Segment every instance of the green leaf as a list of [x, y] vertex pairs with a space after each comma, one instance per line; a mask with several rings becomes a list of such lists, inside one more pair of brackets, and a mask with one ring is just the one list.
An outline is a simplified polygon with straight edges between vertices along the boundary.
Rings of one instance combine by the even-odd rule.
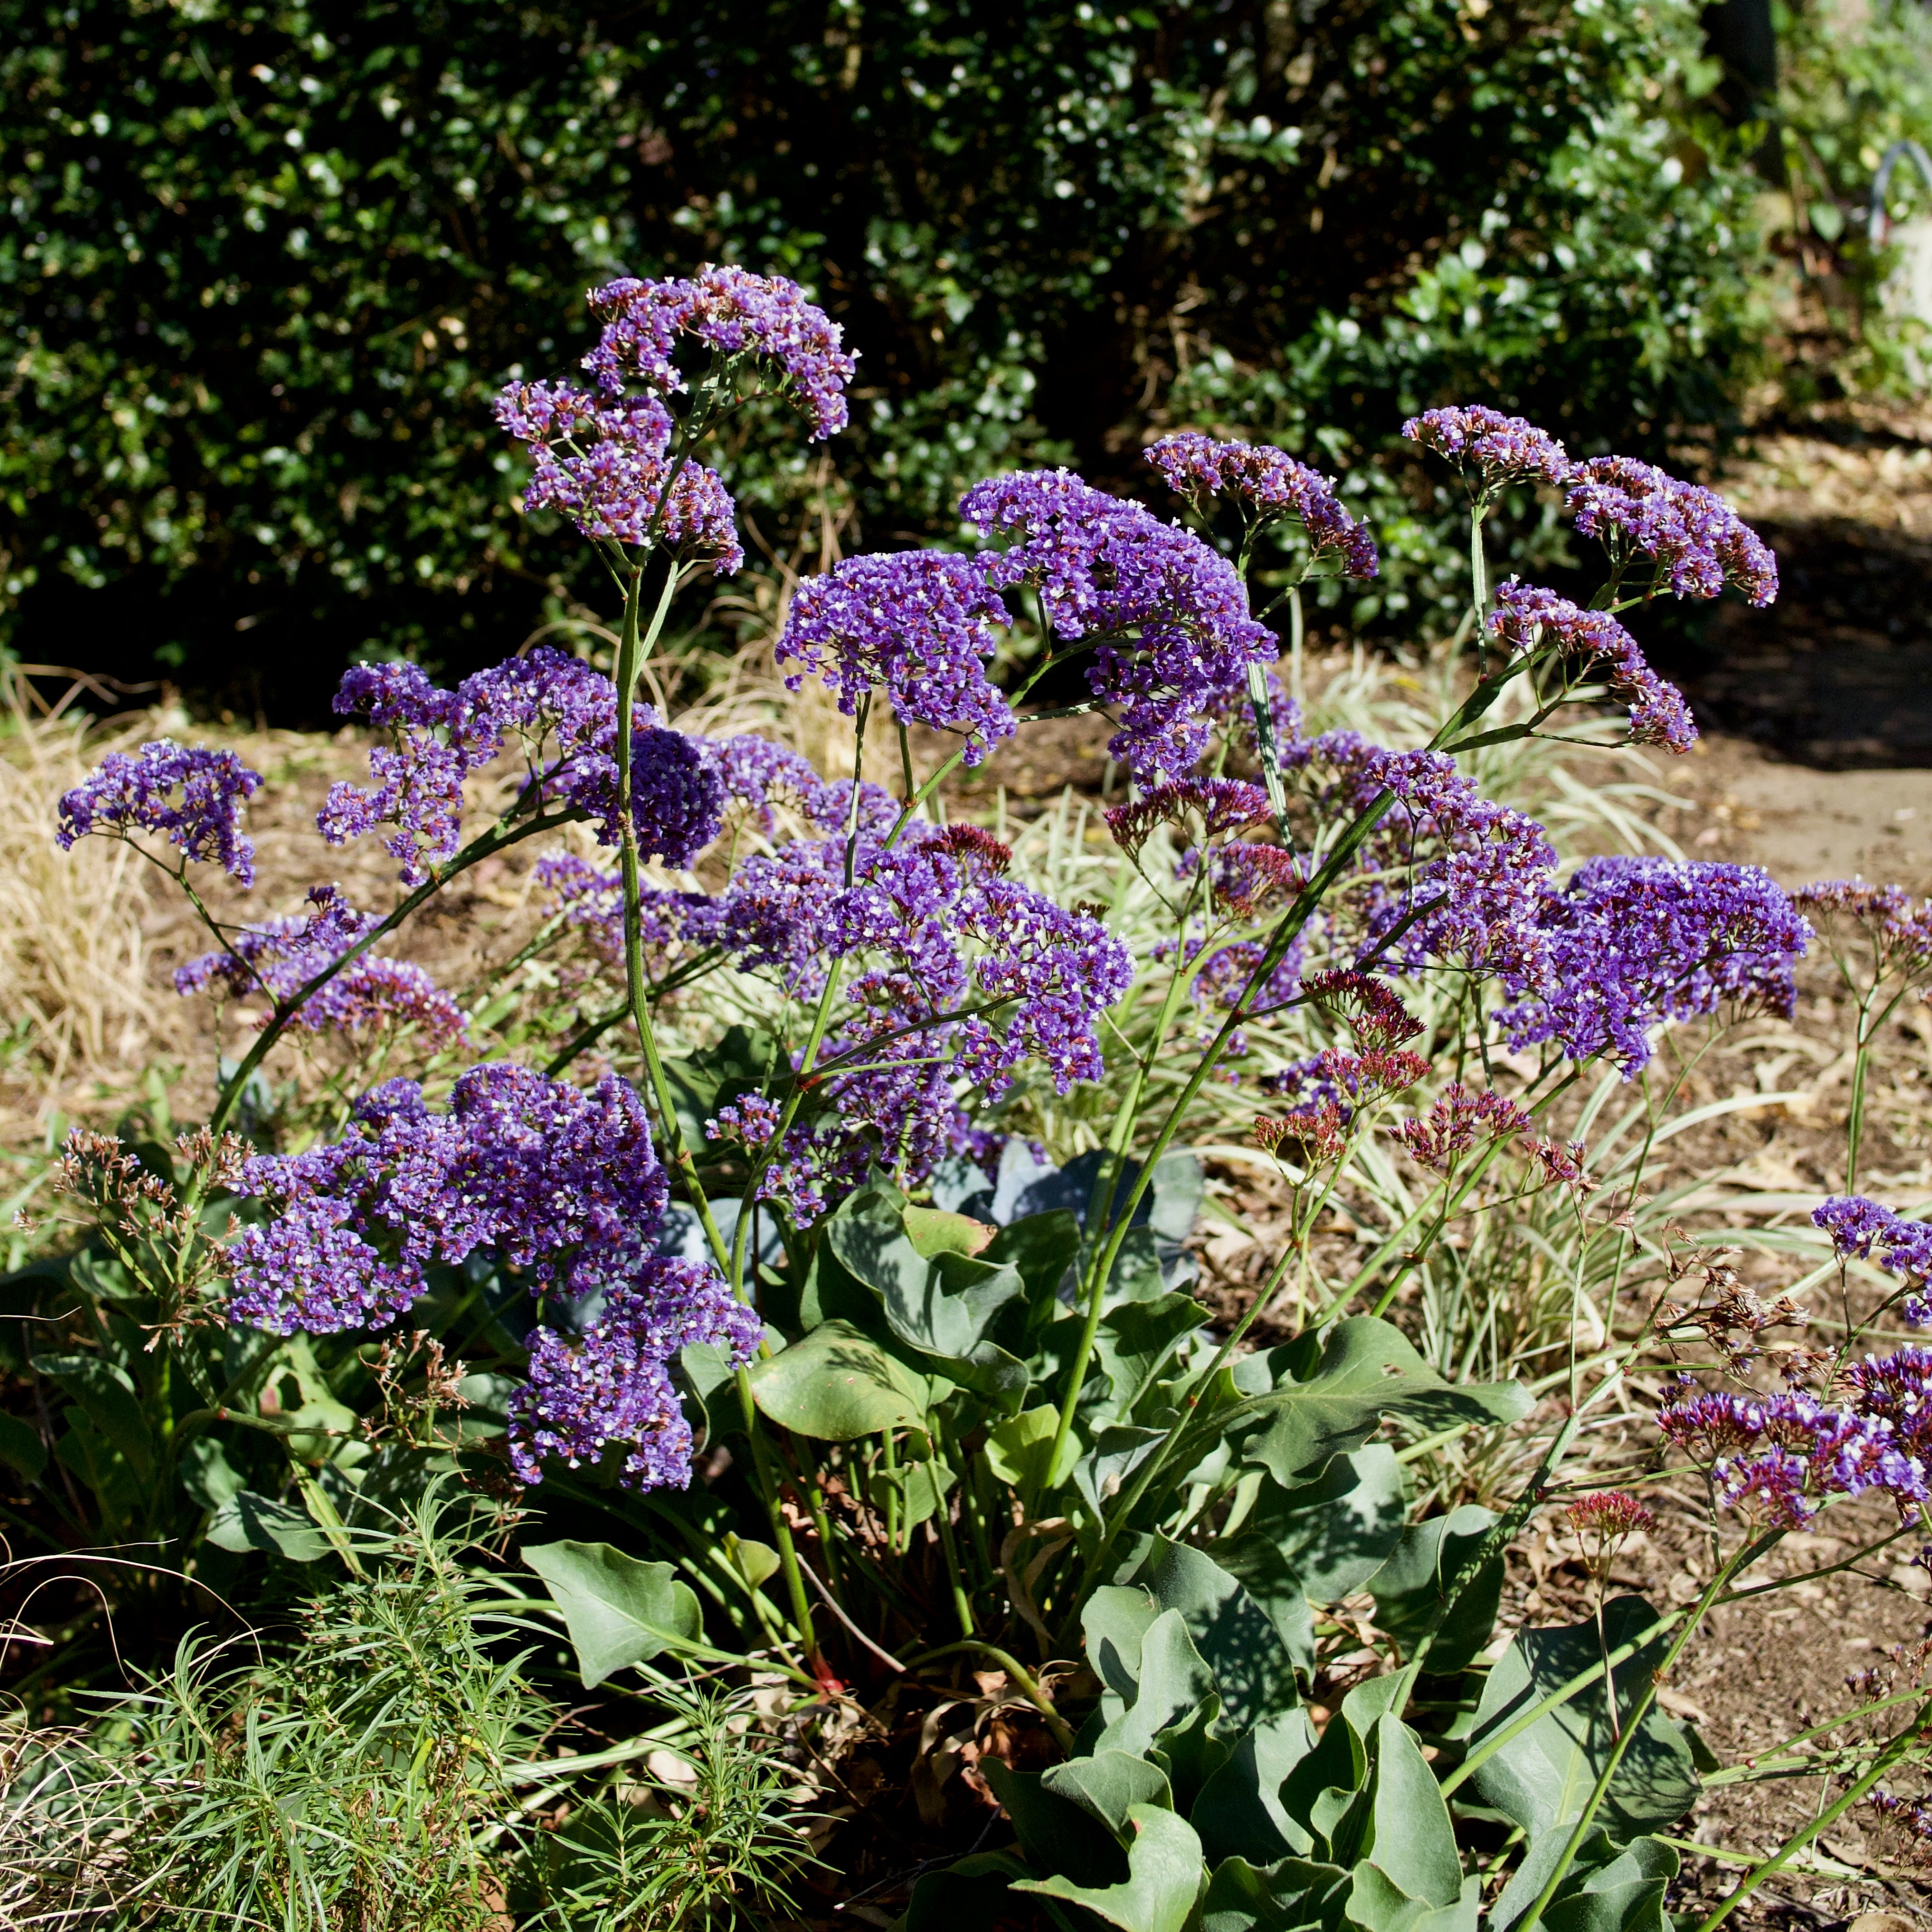
[[139, 1504], [142, 1487], [130, 1464], [80, 1409], [71, 1407], [64, 1412], [67, 1426], [55, 1443], [55, 1456], [60, 1463], [89, 1486], [100, 1502], [105, 1515], [124, 1518]]
[[1058, 1307], [1058, 1291], [1080, 1250], [1081, 1232], [1078, 1217], [1069, 1210], [1062, 1209], [1025, 1216], [1002, 1228], [982, 1252], [980, 1258], [988, 1262], [1016, 1268], [1022, 1277], [1028, 1306], [1035, 1321], [1050, 1316]]
[[758, 1408], [780, 1425], [818, 1439], [843, 1442], [902, 1426], [924, 1430], [930, 1393], [926, 1383], [850, 1324], [828, 1322], [752, 1370], [750, 1378]]
[[[1057, 1789], [1052, 1781], [1076, 1765], [1092, 1765], [1094, 1760], [1083, 1759], [1056, 1766], [1044, 1775], [1012, 1770], [995, 1757], [982, 1760], [983, 1771], [994, 1796], [1012, 1820], [1022, 1850], [1034, 1871], [1058, 1874], [1084, 1886], [1106, 1886], [1121, 1882], [1129, 1876], [1128, 1860], [1121, 1840], [1125, 1834], [1125, 1806], [1122, 1806], [1118, 1822], [1108, 1819], [1073, 1791]], [[1123, 1760], [1157, 1783], [1164, 1794], [1166, 1780], [1139, 1759]]]
[[0, 1411], [0, 1460], [31, 1482], [38, 1480], [44, 1469], [48, 1456], [39, 1431], [21, 1418]]
[[1240, 1584], [1207, 1554], [1156, 1532], [1131, 1582], [1146, 1589], [1158, 1607], [1180, 1614], [1196, 1649], [1210, 1670], [1228, 1728], [1244, 1731], [1300, 1703], [1292, 1660], [1270, 1621]]
[[1463, 1423], [1508, 1422], [1520, 1418], [1531, 1405], [1528, 1393], [1514, 1383], [1451, 1385], [1427, 1365], [1397, 1329], [1377, 1318], [1363, 1316], [1342, 1319], [1330, 1331], [1319, 1360], [1305, 1378], [1288, 1378], [1251, 1403], [1262, 1425], [1245, 1448], [1246, 1460], [1263, 1466], [1285, 1489], [1334, 1456], [1360, 1448], [1384, 1416], [1395, 1416], [1427, 1431]]
[[1088, 1888], [1060, 1877], [1015, 1882], [1012, 1890], [1060, 1899], [1082, 1906], [1106, 1923], [1124, 1932], [1183, 1932], [1192, 1916], [1204, 1882], [1198, 1839], [1191, 1827], [1172, 1812], [1154, 1804], [1136, 1804], [1128, 1816], [1136, 1835], [1129, 1852], [1130, 1876], [1124, 1883], [1102, 1888]]
[[1180, 1611], [1170, 1610], [1157, 1615], [1142, 1636], [1137, 1683], [1124, 1710], [1104, 1728], [1095, 1743], [1095, 1750], [1115, 1749], [1144, 1756], [1161, 1732], [1183, 1721], [1204, 1702], [1214, 1700], [1218, 1707], [1213, 1673], [1196, 1648]]
[[1206, 1312], [1190, 1294], [1162, 1293], [1156, 1299], [1124, 1302], [1105, 1313], [1095, 1338], [1094, 1360], [1109, 1381], [1105, 1412], [1110, 1416], [1126, 1419], [1174, 1357], [1179, 1341], [1202, 1324]]
[[1104, 1518], [1112, 1500], [1130, 1481], [1148, 1457], [1170, 1439], [1172, 1427], [1145, 1427], [1118, 1424], [1102, 1426], [1096, 1434], [1093, 1449], [1075, 1461], [1072, 1472], [1074, 1484], [1096, 1520]]
[[1457, 1906], [1461, 1898], [1463, 1877], [1450, 1814], [1437, 1780], [1412, 1732], [1391, 1712], [1378, 1720], [1374, 1742], [1376, 1759], [1370, 1838], [1365, 1851], [1373, 1864], [1408, 1898], [1440, 1907]]
[[[1136, 1805], [1156, 1805], [1176, 1809], [1169, 1780], [1160, 1766], [1127, 1752], [1108, 1748], [1052, 1766], [1043, 1775], [1043, 1788], [1076, 1807], [1090, 1820], [1098, 1821], [1120, 1845], [1128, 1838], [1130, 1814]], [[1065, 1870], [1078, 1877], [1062, 1859], [1035, 1859], [1044, 1869]], [[1118, 1871], [1081, 1882], [1090, 1883], [1110, 1882], [1126, 1874], [1124, 1859]]]
[[1504, 1563], [1500, 1554], [1487, 1559], [1467, 1583], [1443, 1618], [1445, 1590], [1460, 1567], [1487, 1534], [1497, 1519], [1478, 1505], [1468, 1504], [1407, 1529], [1384, 1564], [1369, 1580], [1368, 1587], [1376, 1598], [1376, 1625], [1408, 1649], [1442, 1616], [1425, 1664], [1431, 1674], [1446, 1675], [1462, 1670], [1490, 1640], [1499, 1604]]
[[[1472, 1779], [1481, 1797], [1535, 1838], [1574, 1822], [1613, 1745], [1601, 1682], [1546, 1714], [1477, 1766]], [[1684, 1731], [1653, 1705], [1630, 1738], [1596, 1816], [1614, 1844], [1624, 1844], [1682, 1817], [1700, 1788]], [[1489, 1672], [1468, 1742], [1474, 1748], [1601, 1658], [1598, 1631], [1592, 1620], [1573, 1626], [1522, 1630]], [[1616, 1668], [1618, 1722], [1628, 1727], [1633, 1705], [1647, 1686], [1668, 1642], [1666, 1633]], [[1657, 1622], [1657, 1612], [1641, 1598], [1624, 1595], [1604, 1604], [1604, 1634], [1612, 1652]]]
[[1094, 1589], [1082, 1612], [1083, 1636], [1089, 1662], [1112, 1695], [1124, 1701], [1136, 1694], [1141, 1672], [1143, 1645], [1147, 1632], [1160, 1613], [1148, 1592], [1139, 1588], [1108, 1585]]
[[1041, 1406], [1001, 1420], [988, 1432], [985, 1454], [988, 1468], [997, 1480], [1016, 1489], [1055, 1490], [1066, 1479], [1078, 1456], [1078, 1438], [1070, 1431], [1055, 1468], [1048, 1472], [1046, 1462], [1060, 1419], [1057, 1408]]
[[1341, 1932], [1352, 1874], [1340, 1867], [1295, 1857], [1285, 1858], [1258, 1868], [1243, 1858], [1227, 1858], [1214, 1870], [1202, 1903], [1201, 1932]]
[[1028, 1874], [1028, 1868], [1006, 1852], [971, 1854], [950, 1863], [944, 1869], [922, 1874], [914, 1888], [906, 1912], [894, 1932], [995, 1932], [1006, 1907], [1010, 1882]]
[[232, 1468], [220, 1442], [204, 1433], [190, 1437], [182, 1446], [177, 1465], [182, 1484], [193, 1499], [206, 1510], [218, 1510], [242, 1492], [246, 1486], [244, 1478]]
[[151, 1477], [154, 1466], [152, 1438], [132, 1379], [124, 1370], [94, 1354], [34, 1355], [31, 1364], [35, 1372], [56, 1384], [68, 1399], [75, 1403], [142, 1480]]
[[1317, 1736], [1304, 1708], [1298, 1707], [1265, 1720], [1241, 1736], [1226, 1764], [1208, 1780], [1190, 1813], [1210, 1864], [1236, 1856], [1264, 1866], [1289, 1855], [1306, 1855], [1313, 1849], [1312, 1834], [1289, 1816], [1279, 1796], [1282, 1785], [1294, 1768], [1316, 1748]]
[[[1553, 1932], [1670, 1932], [1670, 1920], [1664, 1907], [1669, 1888], [1678, 1874], [1681, 1860], [1676, 1850], [1654, 1836], [1638, 1837], [1619, 1853], [1594, 1826], [1540, 1922]], [[1540, 1894], [1570, 1834], [1558, 1829], [1532, 1844], [1531, 1852], [1492, 1910], [1490, 1922], [1495, 1932], [1508, 1932]]]
[[292, 1562], [307, 1564], [328, 1554], [328, 1540], [305, 1511], [244, 1488], [218, 1508], [207, 1528], [207, 1538], [218, 1547], [236, 1553], [253, 1550], [278, 1553]]
[[618, 1670], [701, 1640], [702, 1622], [698, 1599], [688, 1587], [676, 1580], [670, 1563], [638, 1560], [604, 1544], [566, 1540], [523, 1549], [523, 1557], [562, 1611], [586, 1688], [596, 1686]]
[[1474, 1876], [1464, 1882], [1458, 1897], [1444, 1906], [1404, 1893], [1376, 1865], [1365, 1864], [1356, 1867], [1352, 1875], [1347, 1909], [1348, 1922], [1363, 1932], [1477, 1932], [1481, 1882]]
[[917, 1254], [929, 1261], [945, 1252], [974, 1257], [985, 1250], [1000, 1232], [994, 1225], [939, 1208], [909, 1205], [901, 1210], [904, 1230]]
[[752, 1588], [757, 1589], [776, 1574], [780, 1567], [780, 1558], [776, 1549], [760, 1541], [742, 1538], [728, 1530], [721, 1540], [728, 1562]]
[[952, 1251], [923, 1256], [908, 1234], [903, 1204], [876, 1186], [849, 1198], [826, 1222], [827, 1243], [844, 1269], [878, 1295], [890, 1332], [903, 1344], [934, 1359], [940, 1372], [956, 1382], [1016, 1407], [1029, 1378], [1024, 1365], [986, 1337], [988, 1328], [1004, 1306], [1024, 1292], [1018, 1269]]
[[899, 1522], [902, 1530], [914, 1528], [934, 1514], [958, 1480], [956, 1474], [941, 1458], [902, 1462], [896, 1469], [874, 1468], [869, 1480], [880, 1497], [888, 1490], [896, 1492], [899, 1499]]

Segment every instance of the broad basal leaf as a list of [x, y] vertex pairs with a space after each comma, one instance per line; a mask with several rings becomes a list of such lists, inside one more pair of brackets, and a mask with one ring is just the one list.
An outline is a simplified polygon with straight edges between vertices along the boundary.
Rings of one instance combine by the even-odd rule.
[[1383, 1564], [1368, 1581], [1376, 1599], [1376, 1624], [1411, 1652], [1431, 1628], [1436, 1631], [1424, 1666], [1434, 1675], [1461, 1670], [1491, 1638], [1500, 1599], [1504, 1563], [1500, 1553], [1485, 1561], [1450, 1603], [1448, 1593], [1460, 1570], [1489, 1533], [1496, 1520], [1490, 1511], [1470, 1504], [1406, 1529]]
[[[1656, 1837], [1639, 1837], [1620, 1852], [1601, 1828], [1592, 1825], [1540, 1923], [1562, 1932], [1671, 1932], [1664, 1900], [1679, 1869], [1679, 1854]], [[1572, 1834], [1569, 1827], [1558, 1827], [1532, 1840], [1529, 1851], [1490, 1912], [1490, 1932], [1510, 1932], [1544, 1888]]]
[[141, 1480], [147, 1480], [153, 1469], [153, 1439], [132, 1379], [124, 1370], [94, 1354], [38, 1354], [31, 1360], [34, 1371], [56, 1384]]
[[637, 1560], [605, 1544], [564, 1541], [523, 1549], [524, 1559], [542, 1580], [563, 1615], [585, 1687], [593, 1687], [620, 1669], [699, 1640], [703, 1634], [700, 1609], [693, 1591], [676, 1579], [670, 1563]]
[[1102, 1888], [1082, 1887], [1064, 1878], [1052, 1877], [1015, 1882], [1012, 1889], [1064, 1900], [1082, 1906], [1120, 1932], [1184, 1932], [1205, 1883], [1198, 1839], [1191, 1827], [1172, 1812], [1151, 1804], [1136, 1804], [1130, 1810], [1129, 1822], [1136, 1834], [1129, 1852], [1130, 1876], [1124, 1883]]
[[751, 1382], [758, 1409], [781, 1425], [820, 1440], [846, 1441], [895, 1428], [925, 1428], [929, 1392], [925, 1382], [850, 1324], [829, 1321], [751, 1370]]
[[208, 1539], [218, 1547], [237, 1553], [253, 1550], [278, 1553], [291, 1561], [304, 1564], [321, 1559], [330, 1550], [327, 1538], [305, 1511], [244, 1489], [233, 1495], [216, 1510], [206, 1531]]

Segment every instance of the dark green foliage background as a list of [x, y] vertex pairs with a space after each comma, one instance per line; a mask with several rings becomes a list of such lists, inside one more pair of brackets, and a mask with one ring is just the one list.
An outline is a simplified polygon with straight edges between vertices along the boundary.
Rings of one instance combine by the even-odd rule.
[[1460, 397], [1521, 406], [1586, 448], [1656, 448], [1679, 427], [1718, 422], [1755, 337], [1749, 177], [1691, 139], [1686, 100], [1702, 89], [1694, 10], [1671, 0], [1280, 0], [1114, 8], [1039, 0], [642, 3], [591, 11], [434, 0], [343, 0], [329, 7], [196, 0], [0, 0], [0, 150], [10, 212], [0, 238], [0, 534], [6, 640], [21, 657], [149, 675], [158, 659], [203, 696], [312, 720], [352, 654], [409, 651], [452, 671], [489, 660], [574, 602], [607, 603], [584, 547], [517, 511], [520, 466], [489, 423], [488, 396], [506, 376], [566, 371], [589, 332], [582, 290], [610, 272], [677, 273], [708, 257], [799, 277], [844, 324], [862, 357], [853, 431], [823, 451], [788, 440], [741, 451], [736, 473], [761, 532], [781, 544], [829, 483], [848, 548], [949, 537], [958, 490], [1000, 466], [1068, 460], [1102, 482], [1144, 490], [1134, 452], [1147, 431], [1186, 421], [1247, 424], [1349, 476], [1390, 560], [1384, 584], [1353, 614], [1372, 626], [1411, 628], [1452, 603], [1456, 542], [1416, 464], [1398, 460], [1388, 483], [1359, 467], [1410, 408]]

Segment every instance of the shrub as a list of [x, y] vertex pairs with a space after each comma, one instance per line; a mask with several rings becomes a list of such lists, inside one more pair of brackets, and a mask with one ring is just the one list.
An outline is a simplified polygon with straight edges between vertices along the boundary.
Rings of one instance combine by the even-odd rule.
[[8, 351], [6, 604], [23, 654], [152, 676], [154, 656], [226, 704], [314, 720], [346, 655], [412, 653], [460, 673], [500, 658], [544, 616], [596, 602], [596, 571], [514, 512], [508, 460], [486, 443], [479, 404], [508, 374], [554, 359], [566, 309], [586, 277], [651, 272], [696, 254], [803, 278], [864, 354], [855, 425], [832, 469], [752, 427], [735, 458], [766, 540], [784, 550], [829, 480], [835, 513], [872, 542], [952, 539], [960, 490], [1003, 466], [1072, 457], [1098, 478], [1144, 488], [1134, 446], [1164, 423], [1210, 414], [1350, 470], [1382, 531], [1386, 578], [1357, 592], [1361, 620], [1408, 630], [1453, 605], [1454, 515], [1411, 471], [1390, 484], [1365, 461], [1402, 413], [1472, 389], [1532, 409], [1586, 447], [1657, 450], [1680, 428], [1719, 421], [1754, 337], [1748, 178], [1727, 160], [1702, 166], [1685, 120], [1697, 16], [1679, 0], [1558, 8], [1545, 0], [1359, 0], [1304, 18], [1280, 8], [1076, 9], [1032, 0], [1000, 8], [652, 7], [619, 14], [272, 4], [26, 8], [1, 61], [11, 224], [0, 248]]

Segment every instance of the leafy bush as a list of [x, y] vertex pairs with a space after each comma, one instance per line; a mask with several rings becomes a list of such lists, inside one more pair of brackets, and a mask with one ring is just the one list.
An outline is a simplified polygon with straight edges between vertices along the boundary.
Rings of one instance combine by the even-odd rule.
[[1388, 572], [1357, 616], [1406, 630], [1453, 608], [1454, 518], [1418, 476], [1366, 464], [1406, 411], [1478, 390], [1558, 424], [1583, 448], [1658, 446], [1677, 428], [1718, 421], [1755, 334], [1748, 177], [1726, 158], [1703, 166], [1685, 116], [1697, 80], [1696, 10], [1682, 2], [1366, 0], [1323, 10], [926, 6], [650, 7], [601, 15], [370, 5], [326, 11], [254, 0], [242, 7], [20, 7], [0, 63], [10, 223], [0, 250], [8, 342], [6, 605], [22, 655], [148, 676], [159, 659], [231, 704], [316, 718], [346, 656], [406, 651], [461, 672], [502, 656], [544, 616], [598, 602], [595, 568], [515, 515], [507, 459], [490, 453], [482, 405], [508, 373], [553, 361], [584, 280], [705, 256], [802, 278], [864, 355], [855, 424], [832, 470], [754, 428], [735, 457], [766, 539], [784, 551], [829, 485], [834, 520], [873, 543], [951, 537], [961, 489], [1015, 463], [1076, 458], [1089, 474], [1140, 487], [1133, 446], [1163, 422], [1209, 416], [1347, 466], [1382, 530]]
[[[1881, 1324], [1932, 1320], [1932, 1228], [1855, 1193], [1872, 1041], [1932, 967], [1932, 907], [1862, 881], [1812, 887], [1797, 902], [1755, 870], [1640, 850], [1598, 855], [1560, 878], [1546, 829], [1479, 778], [1522, 782], [1543, 742], [1686, 748], [1695, 732], [1620, 617], [1670, 597], [1772, 601], [1774, 560], [1712, 493], [1624, 458], [1576, 461], [1546, 432], [1484, 408], [1445, 408], [1403, 432], [1459, 480], [1468, 509], [1467, 645], [1407, 715], [1425, 743], [1311, 733], [1294, 694], [1306, 591], [1373, 580], [1374, 544], [1325, 478], [1267, 444], [1164, 438], [1148, 453], [1192, 528], [1060, 472], [993, 478], [968, 494], [975, 548], [847, 559], [799, 586], [776, 649], [852, 725], [851, 776], [830, 776], [784, 746], [662, 724], [634, 696], [681, 580], [742, 560], [721, 431], [793, 406], [820, 440], [837, 432], [854, 372], [835, 328], [794, 284], [727, 268], [593, 291], [597, 385], [515, 382], [498, 414], [533, 460], [531, 501], [561, 511], [623, 588], [613, 670], [543, 647], [453, 689], [413, 665], [364, 664], [343, 682], [386, 741], [367, 788], [338, 784], [318, 828], [337, 846], [381, 834], [406, 889], [387, 915], [312, 890], [304, 914], [219, 922], [200, 886], [253, 878], [243, 821], [260, 779], [230, 751], [158, 741], [113, 755], [62, 800], [59, 838], [115, 837], [170, 874], [218, 949], [178, 976], [183, 992], [245, 997], [253, 1042], [225, 1065], [208, 1123], [160, 1146], [76, 1133], [63, 1184], [92, 1210], [93, 1240], [8, 1285], [37, 1352], [21, 1366], [58, 1432], [22, 1419], [0, 1448], [74, 1541], [140, 1538], [179, 1552], [136, 1589], [162, 1616], [186, 1594], [346, 1574], [325, 1605], [450, 1617], [389, 1674], [278, 1679], [293, 1784], [262, 1788], [231, 1741], [164, 1793], [156, 1884], [187, 1882], [201, 1855], [191, 1826], [214, 1820], [218, 1879], [290, 1888], [296, 1816], [335, 1750], [356, 1777], [312, 1802], [384, 1822], [373, 1850], [347, 1821], [326, 1838], [339, 1897], [418, 1858], [451, 1911], [496, 1902], [461, 1862], [592, 1774], [686, 1744], [688, 1806], [667, 1824], [620, 1790], [552, 1813], [556, 1856], [502, 1907], [543, 1922], [638, 1904], [674, 1922], [776, 1910], [806, 1881], [782, 1761], [850, 1794], [860, 1691], [919, 1713], [914, 1784], [939, 1787], [938, 1730], [971, 1666], [1004, 1736], [974, 1742], [997, 1814], [932, 1862], [891, 1867], [911, 1925], [1660, 1931], [1699, 1744], [1658, 1690], [1744, 1572], [1820, 1513], [1882, 1496], [1899, 1525], [1846, 1534], [1847, 1567], [1897, 1543], [1932, 1505], [1932, 1356]], [[1796, 961], [1821, 934], [1856, 1011], [1844, 1195], [1762, 1238], [1816, 1285], [1836, 1276], [1844, 1326], [1814, 1348], [1779, 1345], [1805, 1318], [1746, 1289], [1646, 1192], [1658, 1142], [1763, 1096], [1691, 1106], [1696, 1056], [1728, 1017], [1790, 1012]], [[1609, 1597], [1611, 1564], [1651, 1517], [1634, 1495], [1578, 1492], [1582, 1433], [1693, 1339], [1736, 1383], [1774, 1365], [1782, 1385], [1672, 1385], [1654, 1418], [1676, 1461], [1708, 1484], [1712, 1555], [1689, 1601]], [[1100, 710], [1126, 796], [1025, 854], [945, 806], [949, 784], [1008, 736]], [[464, 1012], [417, 966], [377, 950], [454, 879], [530, 840], [550, 916]], [[1204, 1158], [1266, 1160], [1287, 1215], [1265, 1280], [1218, 1328], [1188, 1290]], [[1919, 1765], [1932, 1700], [1866, 1685], [1859, 1702], [1733, 1777], [1778, 1776], [1813, 1737], [1912, 1706], [1903, 1725], [1836, 1748], [1843, 1789], [1768, 1858], [1752, 1853], [1713, 1928], [1852, 1807]], [[550, 1512], [502, 1523], [505, 1601], [440, 1565], [387, 1599], [365, 1551], [454, 1480]], [[609, 1750], [500, 1762], [536, 1722], [520, 1672], [476, 1634], [506, 1614], [548, 1636], [560, 1624]], [[1504, 1552], [1538, 1512], [1565, 1502], [1597, 1601], [1574, 1625], [1497, 1634]], [[1489, 545], [1510, 494], [1550, 500], [1602, 545], [1606, 574], [1589, 606], [1513, 578], [1492, 586]], [[193, 1673], [158, 1703], [193, 1742], [254, 1708]], [[268, 1086], [268, 1057], [294, 1033], [326, 1036], [335, 1075], [309, 1092]], [[736, 1745], [718, 1707], [666, 1688], [666, 1664], [748, 1694]], [[98, 1640], [82, 1626], [37, 1670], [71, 1668]], [[638, 1729], [634, 1671], [670, 1730]]]

